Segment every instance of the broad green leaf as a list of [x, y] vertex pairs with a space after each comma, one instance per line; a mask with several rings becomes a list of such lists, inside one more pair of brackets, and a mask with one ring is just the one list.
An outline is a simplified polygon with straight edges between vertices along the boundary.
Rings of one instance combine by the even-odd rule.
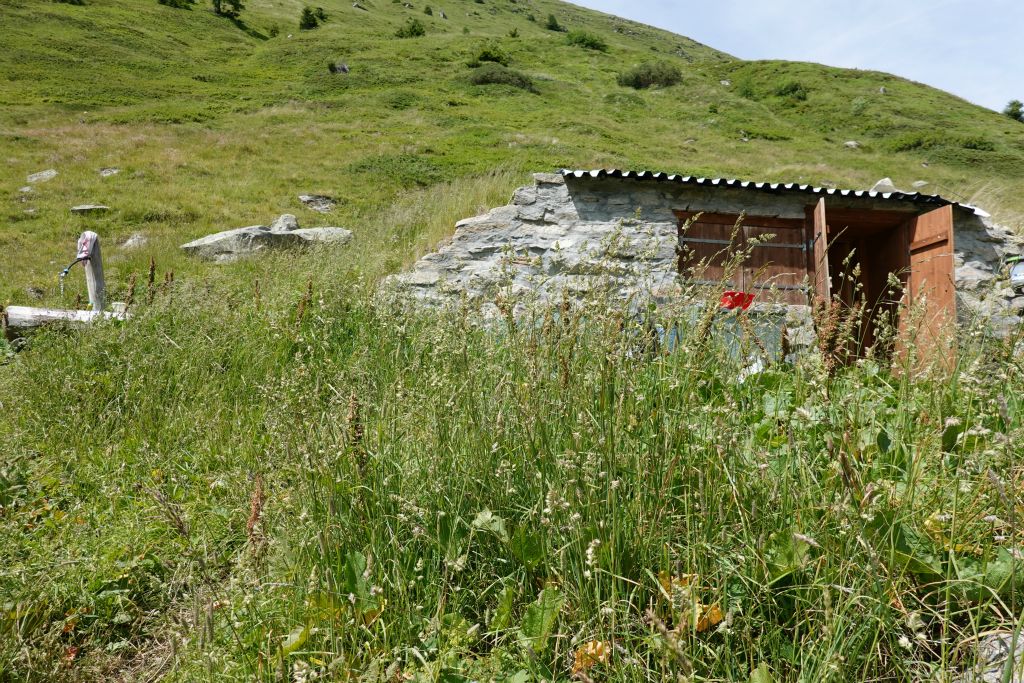
[[891, 448], [892, 442], [890, 437], [886, 430], [882, 428], [879, 432], [876, 439], [876, 444], [880, 453], [887, 454]]
[[519, 526], [511, 538], [511, 549], [513, 556], [529, 569], [533, 569], [540, 563], [544, 556], [544, 546], [541, 537], [537, 534], [530, 532], [526, 526]]
[[508, 536], [505, 525], [504, 520], [499, 516], [494, 515], [490, 510], [486, 509], [477, 514], [472, 524], [474, 528], [492, 532], [498, 536], [504, 541], [508, 542]]
[[959, 424], [951, 424], [944, 428], [942, 436], [942, 451], [949, 453], [954, 452], [958, 439], [963, 429]]
[[546, 647], [564, 603], [564, 597], [559, 589], [551, 586], [543, 590], [535, 603], [531, 604], [527, 609], [520, 626], [519, 641], [525, 647], [531, 648], [536, 652], [542, 652]]
[[308, 638], [309, 634], [309, 627], [306, 625], [292, 631], [285, 639], [281, 646], [281, 656], [288, 656], [303, 646]]
[[762, 661], [756, 668], [752, 670], [749, 679], [749, 683], [775, 683], [775, 679], [772, 675], [768, 666]]
[[493, 616], [489, 625], [491, 632], [496, 632], [508, 627], [510, 622], [515, 599], [516, 595], [516, 591], [513, 585], [509, 584], [502, 589], [498, 596], [498, 602]]

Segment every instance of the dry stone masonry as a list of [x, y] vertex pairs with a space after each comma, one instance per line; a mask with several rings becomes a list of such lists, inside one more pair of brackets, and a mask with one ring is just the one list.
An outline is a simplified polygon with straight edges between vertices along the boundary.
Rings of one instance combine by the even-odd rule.
[[[566, 177], [561, 174], [538, 173], [533, 185], [517, 188], [509, 204], [457, 223], [454, 235], [435, 252], [420, 259], [411, 271], [390, 277], [386, 285], [417, 301], [441, 305], [467, 299], [486, 317], [498, 315], [497, 303], [501, 298], [559, 300], [567, 294], [582, 297], [600, 286], [625, 302], [668, 301], [682, 292], [677, 275], [677, 220], [674, 209], [802, 218], [806, 204], [816, 201], [806, 195], [785, 197], [782, 193], [757, 192], [733, 187], [696, 187], [631, 179], [606, 180]], [[1020, 241], [1010, 231], [993, 224], [987, 214], [971, 207], [958, 207], [955, 228], [955, 273], [958, 312], [963, 320], [981, 314], [1001, 333], [1021, 323], [1024, 297], [1008, 287], [1002, 265], [1007, 256], [1023, 253]], [[809, 328], [809, 307], [762, 305], [754, 308], [777, 318], [779, 322], [805, 336]], [[859, 208], [893, 209], [887, 194], [876, 194], [857, 199]]]

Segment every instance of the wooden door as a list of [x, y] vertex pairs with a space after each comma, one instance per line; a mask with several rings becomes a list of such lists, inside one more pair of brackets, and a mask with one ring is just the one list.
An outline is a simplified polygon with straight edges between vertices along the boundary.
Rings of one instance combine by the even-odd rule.
[[908, 283], [908, 298], [912, 308], [903, 315], [918, 313], [921, 317], [918, 330], [906, 330], [906, 319], [902, 327], [916, 339], [920, 359], [925, 362], [931, 358], [941, 358], [952, 366], [955, 337], [953, 333], [956, 320], [954, 243], [952, 206], [946, 206], [911, 219], [908, 224], [910, 271]]
[[812, 240], [813, 248], [811, 252], [813, 260], [813, 267], [815, 286], [815, 296], [820, 300], [827, 303], [831, 298], [831, 280], [828, 259], [828, 242], [825, 198], [821, 198], [813, 210], [812, 221]]

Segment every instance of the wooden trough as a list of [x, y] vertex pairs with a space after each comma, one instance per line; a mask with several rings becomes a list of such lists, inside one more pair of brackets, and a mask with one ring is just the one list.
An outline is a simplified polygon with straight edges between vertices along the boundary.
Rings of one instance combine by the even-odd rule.
[[76, 263], [82, 262], [85, 272], [89, 298], [92, 309], [87, 311], [19, 306], [7, 306], [0, 314], [0, 318], [5, 336], [10, 339], [16, 338], [23, 333], [44, 325], [58, 323], [78, 325], [88, 323], [98, 319], [125, 319], [127, 315], [124, 304], [114, 303], [111, 311], [104, 311], [105, 285], [99, 236], [95, 232], [86, 231], [78, 238], [76, 259], [61, 272], [62, 280]]

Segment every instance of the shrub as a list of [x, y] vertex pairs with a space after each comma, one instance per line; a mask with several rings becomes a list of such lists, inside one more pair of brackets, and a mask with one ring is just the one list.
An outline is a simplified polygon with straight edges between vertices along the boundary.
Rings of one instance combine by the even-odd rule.
[[1002, 113], [1010, 118], [1020, 122], [1024, 122], [1024, 104], [1019, 100], [1014, 99], [1007, 104]]
[[548, 15], [545, 25], [545, 29], [558, 32], [563, 32], [567, 30], [560, 25], [555, 15], [553, 13]]
[[776, 96], [783, 97], [787, 97], [804, 102], [807, 98], [807, 89], [798, 81], [792, 80], [779, 84], [773, 91]]
[[682, 77], [682, 73], [678, 66], [666, 61], [648, 62], [636, 66], [629, 70], [619, 74], [617, 80], [618, 84], [625, 87], [631, 87], [637, 89], [641, 89], [653, 86], [667, 87], [679, 83]]
[[424, 8], [424, 14], [428, 16], [433, 16], [433, 12], [432, 8], [428, 5]]
[[474, 70], [470, 76], [470, 82], [476, 85], [489, 85], [494, 84], [511, 86], [525, 90], [536, 92], [531, 78], [525, 74], [493, 62], [488, 62]]
[[299, 27], [302, 30], [310, 30], [316, 28], [319, 24], [318, 19], [313, 9], [307, 6], [303, 8], [300, 16]]
[[212, 4], [215, 14], [230, 18], [237, 18], [245, 7], [241, 0], [212, 0]]
[[86, 4], [84, 0], [52, 0], [55, 2], [65, 4], [81, 6]]
[[475, 58], [473, 66], [479, 66], [480, 63], [489, 62], [496, 63], [507, 66], [508, 62], [508, 56], [495, 45], [486, 45], [480, 49]]
[[195, 4], [195, 0], [158, 0], [159, 4], [174, 8], [185, 9], [190, 9]]
[[891, 151], [898, 152], [932, 149], [938, 147], [959, 147], [965, 149], [981, 151], [995, 151], [995, 144], [985, 138], [954, 136], [942, 133], [920, 132], [913, 132], [901, 135], [889, 141], [888, 146]]
[[519, 36], [518, 28], [514, 27], [508, 33], [508, 37], [513, 38], [518, 38]]
[[401, 27], [396, 31], [395, 36], [399, 38], [408, 38], [424, 36], [426, 33], [425, 26], [418, 19], [410, 18], [405, 25]]
[[588, 49], [604, 52], [608, 52], [608, 45], [602, 38], [594, 34], [579, 30], [573, 30], [568, 33], [567, 40], [568, 44]]

